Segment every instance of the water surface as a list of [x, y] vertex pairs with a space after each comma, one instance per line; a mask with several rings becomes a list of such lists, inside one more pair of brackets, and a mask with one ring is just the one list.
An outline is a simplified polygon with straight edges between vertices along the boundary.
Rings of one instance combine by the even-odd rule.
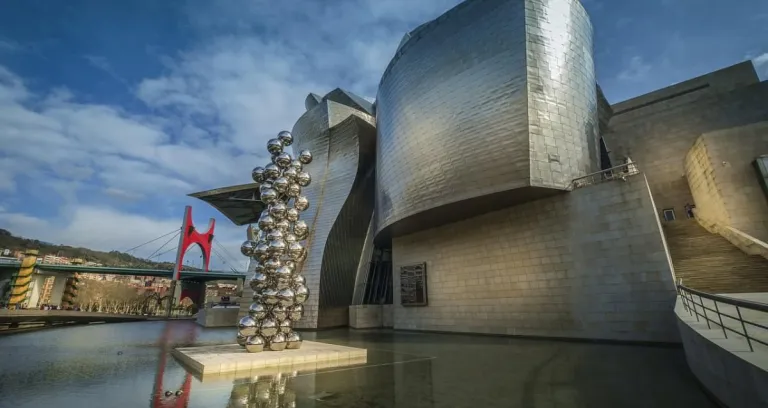
[[[32, 332], [0, 336], [0, 407], [26, 408], [135, 407], [213, 408], [298, 406], [303, 407], [640, 407], [716, 407], [699, 388], [688, 369], [681, 349], [563, 342], [463, 335], [428, 334], [375, 330], [357, 331], [344, 329], [305, 334], [305, 339], [369, 349], [367, 364], [354, 367], [284, 373], [279, 377], [222, 378], [202, 381], [187, 373], [169, 354], [173, 347], [233, 343], [234, 329], [204, 329], [189, 321], [155, 321], [56, 328]], [[178, 396], [165, 397], [165, 391], [187, 390]]]

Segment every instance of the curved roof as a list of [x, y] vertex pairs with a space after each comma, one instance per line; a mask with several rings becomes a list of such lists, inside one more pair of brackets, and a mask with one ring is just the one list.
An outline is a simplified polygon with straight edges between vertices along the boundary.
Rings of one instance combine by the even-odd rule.
[[189, 194], [190, 197], [194, 197], [206, 202], [219, 211], [235, 224], [239, 226], [254, 223], [258, 220], [266, 204], [258, 200], [258, 196], [259, 183], [249, 183], [240, 185], [230, 186]]

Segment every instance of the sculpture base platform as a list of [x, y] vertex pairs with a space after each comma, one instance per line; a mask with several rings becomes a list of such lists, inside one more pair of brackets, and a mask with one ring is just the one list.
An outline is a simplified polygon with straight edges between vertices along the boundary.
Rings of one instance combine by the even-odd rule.
[[304, 341], [301, 348], [297, 350], [271, 351], [265, 351], [258, 353], [249, 353], [242, 347], [237, 344], [183, 348], [174, 349], [173, 354], [179, 361], [197, 373], [200, 377], [228, 373], [259, 374], [274, 371], [278, 368], [282, 371], [294, 371], [345, 366], [363, 364], [367, 361], [367, 350], [363, 349], [309, 341]]

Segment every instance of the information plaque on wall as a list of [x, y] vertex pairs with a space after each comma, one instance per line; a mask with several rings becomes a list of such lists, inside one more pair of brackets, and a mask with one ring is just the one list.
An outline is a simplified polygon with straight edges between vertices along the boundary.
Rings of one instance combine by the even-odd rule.
[[426, 263], [406, 266], [400, 267], [401, 306], [427, 306], [427, 288]]

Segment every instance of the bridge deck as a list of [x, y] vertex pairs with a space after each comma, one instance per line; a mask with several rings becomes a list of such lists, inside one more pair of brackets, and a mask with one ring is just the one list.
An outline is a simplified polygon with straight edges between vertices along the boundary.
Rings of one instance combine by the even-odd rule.
[[[40, 270], [54, 272], [83, 273], [104, 274], [138, 276], [150, 276], [171, 278], [173, 272], [169, 270], [147, 269], [116, 267], [101, 267], [74, 265], [38, 264], [35, 267]], [[181, 280], [205, 281], [218, 280], [232, 280], [245, 277], [245, 272], [225, 271], [181, 271]], [[20, 263], [0, 263], [0, 269], [11, 269], [16, 270], [20, 267]]]

